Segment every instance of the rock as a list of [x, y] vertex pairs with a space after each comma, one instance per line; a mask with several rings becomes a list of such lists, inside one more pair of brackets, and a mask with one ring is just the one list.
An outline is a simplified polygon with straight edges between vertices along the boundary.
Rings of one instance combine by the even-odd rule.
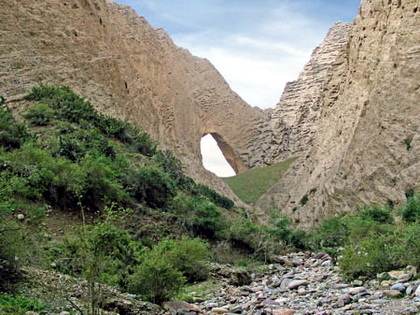
[[351, 298], [349, 294], [343, 294], [338, 297], [340, 304], [342, 304], [341, 307], [343, 307], [345, 305], [349, 304], [351, 302]]
[[171, 312], [173, 312], [181, 314], [188, 312], [202, 313], [202, 310], [194, 305], [181, 301], [170, 301], [162, 303], [163, 308]]
[[[112, 298], [104, 300], [101, 304], [101, 308], [107, 311], [112, 311], [122, 315], [134, 315], [138, 313], [136, 308], [132, 302], [130, 301], [117, 298]], [[61, 313], [60, 313], [60, 315], [66, 315]]]
[[414, 294], [416, 297], [420, 297], [420, 285], [417, 285], [417, 288]]
[[26, 313], [25, 311], [25, 315], [39, 315], [39, 313], [31, 311], [27, 311]]
[[19, 214], [18, 213], [17, 218], [19, 221], [22, 221], [26, 218], [25, 217], [23, 214]]
[[296, 311], [292, 309], [281, 308], [279, 309], [275, 309], [272, 311], [272, 315], [292, 315], [296, 313]]
[[396, 270], [388, 272], [389, 277], [392, 279], [397, 280], [397, 279], [405, 274], [405, 271], [399, 270]]
[[400, 293], [404, 293], [406, 289], [406, 286], [401, 283], [398, 283], [394, 284], [391, 288], [391, 290], [396, 290], [402, 292]]
[[229, 284], [236, 286], [241, 286], [248, 285], [253, 282], [249, 272], [244, 270], [235, 270], [231, 272], [229, 276]]
[[289, 290], [290, 289], [291, 290], [299, 288], [301, 286], [305, 286], [309, 284], [310, 283], [306, 280], [293, 280], [289, 282], [287, 286]]
[[212, 310], [211, 308], [211, 313], [222, 314], [228, 313], [228, 310], [225, 308], [213, 308]]
[[386, 296], [392, 298], [398, 298], [403, 296], [401, 295], [403, 295], [401, 291], [395, 290], [384, 290], [383, 292], [384, 296]]
[[[66, 311], [63, 311], [58, 314], [60, 315], [71, 315], [71, 313]], [[122, 312], [121, 314], [123, 314]]]
[[368, 292], [366, 291], [368, 290], [364, 287], [354, 287], [356, 288], [351, 288], [348, 290], [349, 294], [354, 295], [358, 295], [364, 293]]

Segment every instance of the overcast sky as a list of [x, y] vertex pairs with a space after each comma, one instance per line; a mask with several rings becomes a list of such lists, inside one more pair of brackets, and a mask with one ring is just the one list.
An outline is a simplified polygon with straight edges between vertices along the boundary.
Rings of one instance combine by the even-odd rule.
[[144, 16], [153, 27], [165, 29], [177, 45], [189, 49], [192, 54], [209, 59], [224, 77], [232, 89], [251, 105], [263, 108], [273, 107], [277, 104], [286, 82], [295, 80], [307, 62], [313, 49], [320, 44], [330, 27], [336, 22], [353, 22], [360, 0], [114, 0], [120, 3], [127, 4], [134, 8], [140, 16]]

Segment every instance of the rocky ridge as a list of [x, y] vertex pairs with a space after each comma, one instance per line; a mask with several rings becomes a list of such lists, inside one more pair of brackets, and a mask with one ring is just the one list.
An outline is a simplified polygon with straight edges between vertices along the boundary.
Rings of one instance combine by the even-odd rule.
[[299, 154], [307, 150], [311, 145], [314, 134], [317, 129], [317, 124], [320, 118], [321, 108], [321, 98], [325, 80], [329, 72], [333, 67], [337, 66], [338, 58], [345, 50], [349, 39], [351, 24], [347, 23], [336, 23], [329, 31], [322, 43], [314, 50], [309, 61], [297, 80], [287, 84], [279, 102], [264, 125], [259, 127], [261, 134], [255, 144], [259, 148], [255, 148], [254, 153], [249, 164], [253, 166], [269, 165]]
[[401, 1], [397, 0], [384, 1], [364, 0], [359, 9], [359, 13], [352, 25], [349, 42], [329, 71], [322, 87], [316, 125], [316, 132], [310, 140], [311, 144], [280, 182], [272, 187], [257, 203], [262, 209], [274, 205], [292, 217], [295, 223], [303, 227], [313, 225], [325, 218], [347, 211], [353, 210], [366, 203], [398, 204], [405, 201], [405, 191], [419, 189], [420, 175], [420, 108], [417, 103], [420, 98], [420, 48], [419, 44], [420, 32], [420, 13], [418, 1], [414, 0]]

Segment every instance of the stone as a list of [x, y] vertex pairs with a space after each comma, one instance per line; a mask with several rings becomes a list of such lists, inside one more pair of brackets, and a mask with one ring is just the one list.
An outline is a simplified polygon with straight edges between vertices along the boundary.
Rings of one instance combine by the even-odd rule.
[[417, 285], [417, 288], [414, 294], [416, 297], [420, 297], [420, 285]]
[[367, 292], [367, 289], [364, 287], [353, 287], [355, 288], [351, 288], [348, 290], [349, 294], [354, 295], [362, 294], [363, 293]]
[[389, 272], [388, 273], [389, 277], [392, 279], [397, 280], [397, 279], [405, 274], [405, 271], [401, 270], [394, 270]]
[[19, 221], [22, 221], [26, 218], [25, 217], [23, 214], [19, 214], [18, 213], [17, 218]]
[[281, 309], [275, 309], [272, 311], [272, 315], [292, 315], [296, 313], [296, 310], [283, 308], [279, 308]]
[[383, 292], [384, 296], [386, 296], [392, 298], [398, 298], [403, 296], [401, 295], [403, 295], [401, 291], [395, 290], [384, 290]]
[[182, 301], [169, 301], [162, 304], [163, 308], [171, 312], [183, 313], [188, 312], [202, 313], [202, 310], [196, 306]]
[[391, 288], [391, 290], [396, 290], [402, 292], [400, 293], [404, 293], [406, 290], [406, 286], [401, 283], [398, 283], [394, 284]]
[[299, 288], [301, 286], [306, 286], [310, 283], [306, 280], [293, 280], [289, 282], [287, 286], [289, 290], [290, 289], [291, 290]]
[[224, 308], [213, 308], [212, 310], [211, 308], [211, 313], [219, 314], [223, 314], [228, 313], [228, 310]]

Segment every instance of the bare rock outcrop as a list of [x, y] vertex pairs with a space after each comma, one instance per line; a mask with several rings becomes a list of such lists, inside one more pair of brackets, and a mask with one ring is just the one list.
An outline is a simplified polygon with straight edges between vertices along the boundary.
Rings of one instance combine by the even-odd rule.
[[310, 146], [305, 139], [302, 144], [309, 146], [282, 181], [270, 189], [256, 204], [264, 208], [274, 203], [294, 218], [295, 223], [305, 226], [316, 224], [322, 219], [346, 211], [353, 210], [366, 203], [382, 203], [397, 204], [405, 200], [404, 192], [410, 189], [419, 189], [420, 183], [420, 18], [420, 7], [417, 0], [364, 0], [359, 9], [359, 13], [353, 24], [347, 48], [340, 53], [322, 85], [315, 131]]
[[276, 107], [270, 112], [270, 119], [259, 126], [260, 134], [259, 139], [253, 143], [258, 147], [253, 150], [253, 155], [249, 158], [251, 166], [270, 165], [308, 150], [312, 143], [313, 137], [317, 129], [321, 111], [321, 98], [326, 78], [329, 72], [339, 61], [339, 57], [347, 47], [351, 24], [338, 22], [330, 29], [324, 40], [313, 52], [310, 60], [306, 65], [296, 81], [287, 83], [280, 100]]
[[40, 82], [44, 84], [67, 85], [86, 98], [101, 112], [130, 121], [140, 126], [160, 142], [162, 148], [172, 148], [186, 165], [188, 173], [196, 179], [213, 187], [233, 197], [229, 189], [221, 180], [204, 170], [201, 163], [200, 140], [202, 136], [209, 133], [214, 134], [231, 166], [238, 172], [247, 169], [246, 160], [241, 155], [250, 140], [256, 137], [258, 130], [248, 127], [266, 119], [266, 114], [246, 104], [229, 86], [208, 60], [192, 56], [188, 51], [175, 45], [164, 30], [151, 27], [145, 19], [139, 16], [129, 7], [104, 0], [44, 1], [22, 0], [0, 0], [0, 93], [10, 100], [18, 98]]

